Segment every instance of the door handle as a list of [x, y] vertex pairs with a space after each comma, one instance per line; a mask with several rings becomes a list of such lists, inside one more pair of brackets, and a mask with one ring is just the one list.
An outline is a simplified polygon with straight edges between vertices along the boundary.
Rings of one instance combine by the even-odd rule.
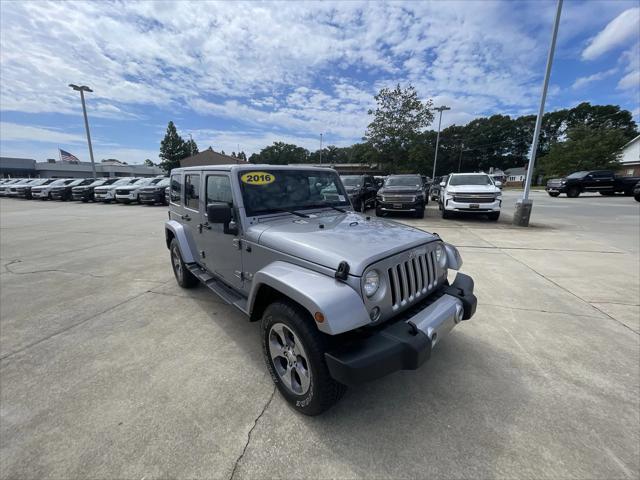
[[198, 224], [198, 227], [199, 233], [202, 233], [203, 229], [211, 230], [211, 225], [206, 222], [204, 223]]
[[181, 219], [188, 221], [192, 220], [191, 219], [191, 217], [187, 214], [185, 215], [181, 215]]

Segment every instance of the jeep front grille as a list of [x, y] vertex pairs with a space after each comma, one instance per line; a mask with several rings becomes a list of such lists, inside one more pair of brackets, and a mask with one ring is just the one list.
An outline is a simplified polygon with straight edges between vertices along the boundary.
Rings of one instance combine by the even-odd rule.
[[417, 255], [410, 259], [405, 260], [387, 269], [387, 279], [390, 286], [392, 307], [396, 308], [412, 302], [418, 298], [430, 292], [437, 284], [437, 265], [434, 251], [429, 251], [424, 254]]

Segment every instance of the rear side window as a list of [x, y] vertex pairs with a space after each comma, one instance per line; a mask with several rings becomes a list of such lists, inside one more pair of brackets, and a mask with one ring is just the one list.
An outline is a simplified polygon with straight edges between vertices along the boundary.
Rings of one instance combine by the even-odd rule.
[[170, 201], [176, 204], [180, 204], [181, 200], [181, 175], [171, 175], [170, 196]]
[[200, 174], [192, 174], [188, 175], [185, 175], [185, 207], [194, 210], [199, 210], [199, 202], [200, 178]]
[[230, 181], [229, 177], [218, 175], [212, 175], [207, 177], [206, 195], [207, 205], [214, 202], [223, 202], [232, 205], [232, 197]]

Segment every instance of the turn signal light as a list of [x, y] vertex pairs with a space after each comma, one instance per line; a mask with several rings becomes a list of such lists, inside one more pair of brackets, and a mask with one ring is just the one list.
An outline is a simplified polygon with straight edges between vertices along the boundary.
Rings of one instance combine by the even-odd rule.
[[315, 321], [318, 323], [323, 323], [325, 319], [324, 315], [320, 312], [315, 312], [314, 317]]

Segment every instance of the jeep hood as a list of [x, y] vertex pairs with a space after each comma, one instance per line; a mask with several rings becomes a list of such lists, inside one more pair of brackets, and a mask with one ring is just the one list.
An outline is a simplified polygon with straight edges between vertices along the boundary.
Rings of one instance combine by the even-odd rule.
[[349, 263], [351, 275], [361, 276], [366, 267], [379, 260], [399, 252], [439, 239], [436, 235], [402, 224], [377, 218], [366, 220], [365, 216], [354, 212], [342, 213], [320, 214], [314, 218], [297, 218], [289, 216], [250, 226], [246, 235], [260, 245], [336, 270], [341, 261]]

